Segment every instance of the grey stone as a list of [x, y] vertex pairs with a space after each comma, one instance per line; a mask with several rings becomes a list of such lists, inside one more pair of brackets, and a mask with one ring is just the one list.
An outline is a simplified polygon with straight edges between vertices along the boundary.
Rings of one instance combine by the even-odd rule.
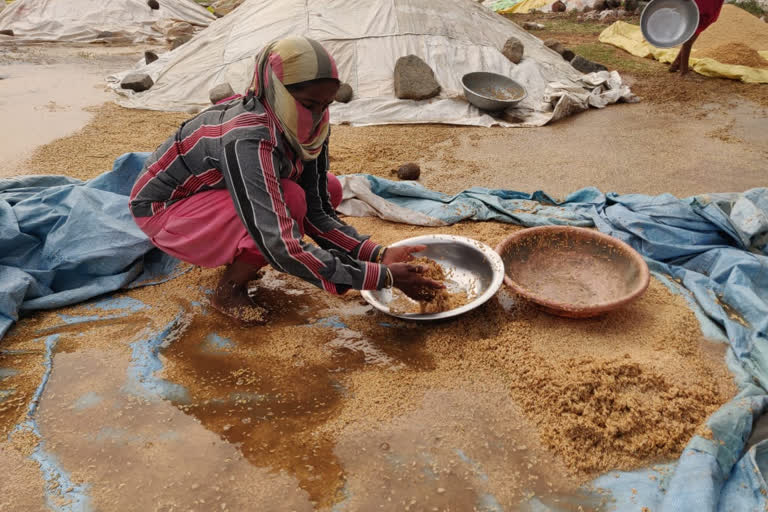
[[565, 60], [569, 62], [573, 60], [575, 56], [575, 54], [572, 50], [568, 49], [565, 49], [563, 53], [561, 54], [564, 60]]
[[397, 171], [397, 175], [399, 179], [404, 180], [418, 180], [420, 176], [420, 165], [413, 163], [407, 163], [400, 166]]
[[600, 64], [596, 63], [577, 55], [573, 59], [571, 62], [572, 66], [579, 71], [585, 74], [600, 71], [607, 71], [606, 67]]
[[147, 0], [147, 4], [150, 8], [154, 10], [158, 10], [160, 7], [160, 6], [157, 0]]
[[419, 100], [431, 98], [438, 95], [441, 89], [440, 85], [436, 80], [433, 70], [421, 59], [414, 55], [409, 55], [404, 57], [399, 58], [395, 65], [394, 76], [394, 83], [395, 95], [400, 99], [408, 99]]
[[509, 37], [505, 43], [501, 53], [509, 60], [517, 65], [522, 59], [524, 54], [524, 47], [521, 41], [514, 37]]
[[189, 35], [182, 35], [172, 40], [171, 43], [170, 47], [171, 51], [176, 49], [185, 44], [191, 40], [193, 36]]
[[149, 89], [155, 84], [149, 75], [142, 73], [129, 73], [121, 82], [121, 88], [132, 90], [136, 92], [141, 92]]
[[601, 20], [605, 20], [614, 17], [616, 17], [616, 11], [610, 10], [605, 10], [601, 12], [600, 11], [598, 18]]
[[551, 8], [552, 12], [564, 12], [566, 11], [566, 7], [565, 3], [560, 0], [558, 0], [552, 4]]
[[217, 85], [209, 91], [209, 98], [212, 104], [217, 104], [222, 100], [236, 95], [233, 89], [229, 83], [223, 83], [218, 85]]
[[542, 30], [546, 27], [542, 24], [533, 22], [523, 22], [522, 27], [526, 30], [530, 31], [531, 30]]
[[150, 64], [155, 61], [159, 58], [157, 54], [155, 52], [151, 51], [145, 51], [144, 54], [145, 62], [147, 65]]
[[563, 44], [556, 40], [549, 39], [544, 41], [544, 45], [561, 55], [563, 55], [565, 48]]
[[9, 29], [3, 29], [5, 30], [0, 30], [0, 35], [4, 35], [13, 37], [14, 35], [14, 34], [13, 30]]
[[335, 101], [342, 103], [347, 103], [351, 101], [354, 93], [352, 87], [346, 83], [342, 83], [335, 97]]

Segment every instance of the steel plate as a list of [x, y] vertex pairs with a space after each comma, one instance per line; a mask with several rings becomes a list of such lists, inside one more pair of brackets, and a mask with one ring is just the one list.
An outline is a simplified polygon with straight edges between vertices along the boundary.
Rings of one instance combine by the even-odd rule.
[[391, 246], [416, 245], [426, 245], [428, 249], [414, 256], [425, 256], [436, 261], [446, 269], [454, 271], [451, 278], [454, 282], [449, 285], [448, 290], [454, 292], [462, 289], [477, 295], [473, 301], [459, 308], [439, 313], [423, 314], [398, 314], [390, 311], [389, 304], [393, 297], [392, 289], [361, 292], [364, 299], [375, 308], [391, 316], [412, 320], [438, 320], [457, 316], [472, 310], [487, 302], [499, 290], [504, 278], [504, 266], [500, 256], [491, 248], [480, 242], [469, 238], [451, 235], [425, 235], [397, 242]]
[[699, 8], [693, 0], [652, 0], [643, 10], [640, 23], [644, 38], [652, 45], [659, 48], [670, 48], [683, 44], [693, 36], [699, 24]]

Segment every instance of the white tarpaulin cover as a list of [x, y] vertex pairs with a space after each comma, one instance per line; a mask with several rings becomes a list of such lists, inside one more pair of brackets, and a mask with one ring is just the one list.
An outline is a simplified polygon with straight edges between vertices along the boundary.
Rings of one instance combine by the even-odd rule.
[[[216, 21], [186, 44], [149, 65], [140, 64], [136, 71], [148, 73], [156, 84], [148, 91], [136, 93], [118, 88], [124, 73], [109, 78], [123, 105], [136, 108], [184, 111], [206, 108], [209, 104], [208, 93], [215, 85], [229, 82], [236, 92], [243, 92], [251, 79], [255, 53], [272, 40], [291, 35], [304, 35], [320, 41], [336, 58], [342, 79], [353, 87], [355, 98], [348, 104], [334, 104], [331, 109], [332, 122], [358, 125], [404, 123], [443, 123], [467, 125], [541, 126], [555, 118], [594, 106], [600, 107], [632, 96], [617, 74], [600, 73], [585, 77], [538, 39], [515, 24], [472, 0], [366, 0], [247, 0], [234, 12]], [[475, 71], [490, 71], [509, 76], [525, 86], [529, 96], [515, 109], [507, 112], [503, 118], [495, 118], [476, 109], [464, 99], [460, 81], [463, 74]], [[399, 100], [394, 96], [393, 73], [397, 59], [410, 54], [417, 55], [431, 66], [442, 89], [440, 96], [426, 101]], [[525, 46], [525, 58], [516, 66], [499, 52], [510, 36], [518, 38]]]
[[106, 40], [118, 40], [133, 43], [164, 40], [165, 28], [174, 22], [185, 22], [199, 28], [207, 26], [217, 18], [209, 12], [190, 0], [158, 0], [160, 8], [156, 10], [151, 9], [145, 0], [16, 0], [0, 13], [0, 30], [13, 29], [14, 37], [6, 40], [17, 42], [65, 42], [88, 43]]

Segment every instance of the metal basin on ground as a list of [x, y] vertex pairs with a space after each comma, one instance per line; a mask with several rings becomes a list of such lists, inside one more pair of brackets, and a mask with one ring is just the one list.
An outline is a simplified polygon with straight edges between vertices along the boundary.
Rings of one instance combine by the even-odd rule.
[[583, 228], [560, 226], [545, 226], [518, 231], [499, 244], [496, 249], [505, 264], [505, 283], [519, 295], [533, 302], [552, 314], [575, 318], [582, 318], [595, 316], [626, 305], [644, 293], [648, 286], [650, 277], [647, 265], [639, 254], [626, 243], [597, 231]]
[[462, 77], [462, 84], [466, 99], [472, 104], [480, 109], [492, 112], [502, 111], [516, 105], [526, 97], [527, 93], [524, 87], [515, 81], [505, 76], [488, 72], [474, 72], [466, 74]]
[[504, 266], [498, 254], [485, 244], [465, 237], [450, 235], [426, 235], [408, 239], [392, 244], [392, 246], [415, 245], [426, 245], [428, 249], [414, 256], [420, 257], [425, 256], [436, 261], [447, 271], [451, 271], [450, 281], [447, 285], [449, 292], [466, 291], [475, 298], [459, 308], [438, 313], [418, 314], [414, 313], [402, 314], [391, 311], [389, 305], [393, 300], [393, 290], [363, 291], [362, 296], [370, 304], [377, 309], [389, 315], [404, 319], [419, 320], [434, 320], [454, 317], [475, 309], [489, 300], [499, 290], [504, 278]]
[[683, 44], [693, 36], [699, 24], [699, 8], [693, 0], [652, 0], [643, 10], [640, 22], [642, 34], [647, 41], [652, 45], [659, 48], [670, 48]]

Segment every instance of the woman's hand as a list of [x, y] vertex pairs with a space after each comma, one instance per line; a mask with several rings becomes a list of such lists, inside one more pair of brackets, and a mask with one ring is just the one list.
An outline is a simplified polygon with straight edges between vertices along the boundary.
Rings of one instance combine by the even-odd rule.
[[393, 281], [393, 286], [401, 290], [410, 298], [416, 300], [430, 300], [434, 295], [434, 290], [445, 288], [442, 284], [434, 280], [423, 277], [425, 267], [418, 265], [411, 265], [404, 263], [395, 263], [388, 266], [392, 275]]
[[424, 245], [419, 245], [417, 246], [410, 246], [388, 247], [385, 250], [381, 263], [387, 265], [391, 265], [395, 263], [402, 263], [410, 261], [414, 259], [413, 253], [424, 251], [427, 247]]

